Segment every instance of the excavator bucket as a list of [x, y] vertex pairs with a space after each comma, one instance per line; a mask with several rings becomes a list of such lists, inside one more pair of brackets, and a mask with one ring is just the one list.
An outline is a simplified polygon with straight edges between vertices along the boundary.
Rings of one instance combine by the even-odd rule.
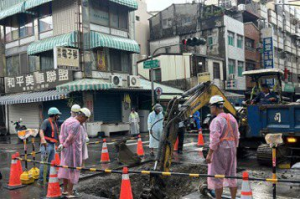
[[123, 139], [122, 140], [115, 143], [115, 146], [118, 153], [118, 159], [119, 163], [126, 165], [131, 166], [137, 165], [141, 163], [141, 158], [136, 154], [131, 151], [126, 145], [126, 144], [127, 138]]

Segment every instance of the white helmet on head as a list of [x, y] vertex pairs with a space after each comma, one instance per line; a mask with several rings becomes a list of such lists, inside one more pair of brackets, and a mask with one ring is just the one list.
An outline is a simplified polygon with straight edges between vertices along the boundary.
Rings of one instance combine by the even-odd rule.
[[84, 108], [80, 109], [80, 112], [84, 114], [85, 116], [89, 118], [90, 116], [91, 118], [91, 111], [87, 108]]
[[216, 95], [212, 97], [211, 96], [209, 103], [210, 105], [214, 105], [221, 106], [224, 104], [224, 100], [223, 97], [219, 96], [220, 95]]
[[74, 104], [71, 108], [71, 112], [78, 113], [79, 112], [81, 108], [78, 104]]

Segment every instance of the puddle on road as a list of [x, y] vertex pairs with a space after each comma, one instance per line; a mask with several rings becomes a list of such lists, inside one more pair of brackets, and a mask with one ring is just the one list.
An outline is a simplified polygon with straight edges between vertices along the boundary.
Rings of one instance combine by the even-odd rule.
[[[81, 182], [80, 183], [77, 189], [79, 191], [87, 194], [105, 198], [115, 199], [119, 198], [120, 189], [121, 181], [121, 175], [117, 174], [110, 174], [112, 175], [100, 176], [96, 177], [92, 179]], [[166, 189], [166, 193], [168, 197], [174, 199], [178, 199], [195, 191], [196, 191], [199, 185], [199, 179], [195, 178], [172, 176], [172, 178], [166, 177], [165, 181], [167, 185]], [[149, 182], [150, 178], [149, 175], [145, 175], [131, 174], [130, 177], [134, 198], [139, 198], [144, 188], [149, 188]], [[176, 164], [172, 165], [172, 170], [178, 172], [203, 173], [207, 172], [206, 166], [196, 165], [191, 165]], [[149, 164], [151, 163], [134, 168], [137, 170], [150, 170], [150, 168], [153, 168], [153, 163]]]

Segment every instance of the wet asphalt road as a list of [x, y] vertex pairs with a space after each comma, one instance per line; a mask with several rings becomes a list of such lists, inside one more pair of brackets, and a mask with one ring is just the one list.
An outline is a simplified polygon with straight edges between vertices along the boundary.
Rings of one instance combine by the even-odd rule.
[[[18, 151], [23, 155], [23, 144], [18, 143], [18, 139], [13, 136], [8, 139], [0, 136], [0, 169], [3, 175], [3, 180], [0, 181], [0, 199], [27, 199], [42, 198], [46, 196], [46, 190], [35, 184], [27, 186], [24, 188], [12, 191], [9, 191], [3, 187], [7, 184], [9, 177], [10, 163], [11, 155]], [[179, 155], [174, 152], [174, 162], [183, 162], [186, 164], [205, 164], [203, 154], [200, 148], [196, 147], [197, 138], [197, 134], [189, 134], [185, 140], [184, 155]], [[111, 161], [111, 164], [100, 164], [100, 157], [102, 144], [89, 145], [89, 158], [85, 163], [85, 167], [94, 167], [103, 169], [120, 167], [116, 160], [117, 154], [113, 145], [108, 138], [108, 148]], [[247, 157], [238, 161], [238, 175], [242, 175], [242, 171], [247, 170], [250, 176], [261, 178], [271, 178], [271, 168], [260, 166], [257, 164], [254, 151], [247, 151]], [[277, 184], [277, 198], [284, 198], [288, 199], [293, 198], [300, 198], [300, 185], [282, 184]], [[254, 198], [258, 198], [265, 199], [272, 198], [272, 187], [270, 183], [264, 182], [251, 182]], [[300, 179], [300, 174], [299, 170], [285, 169], [278, 169], [278, 177], [286, 179]], [[146, 154], [146, 159], [149, 159], [148, 140], [147, 135], [143, 133], [143, 144]], [[200, 197], [198, 193], [194, 192], [187, 196], [182, 197], [185, 199], [204, 198], [206, 197]], [[129, 140], [127, 144], [132, 151], [136, 151], [136, 140]], [[88, 195], [83, 195], [83, 198], [100, 198], [100, 197]], [[31, 152], [31, 144], [28, 145], [29, 152]], [[100, 140], [98, 139], [91, 139], [91, 142]], [[40, 156], [38, 154], [36, 159], [40, 160]], [[29, 168], [31, 168], [33, 164], [29, 163]], [[87, 173], [81, 176], [83, 177], [87, 177]], [[39, 149], [38, 143], [35, 148]], [[122, 138], [120, 137], [114, 137], [117, 139]], [[225, 193], [228, 192], [225, 188]]]

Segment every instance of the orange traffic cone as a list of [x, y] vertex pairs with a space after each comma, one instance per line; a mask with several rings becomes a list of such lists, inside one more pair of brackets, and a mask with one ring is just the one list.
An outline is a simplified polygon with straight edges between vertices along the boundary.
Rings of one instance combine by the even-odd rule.
[[143, 157], [145, 155], [144, 152], [142, 141], [141, 137], [139, 134], [138, 136], [137, 151], [137, 155], [141, 157]]
[[178, 147], [179, 141], [178, 136], [174, 146], [174, 151], [178, 151]]
[[241, 199], [252, 199], [253, 197], [252, 192], [248, 179], [249, 179], [249, 175], [248, 172], [243, 172], [243, 179], [242, 186], [241, 195]]
[[47, 192], [47, 198], [60, 198], [62, 194], [61, 193], [60, 185], [59, 182], [56, 169], [55, 169], [54, 165], [56, 165], [55, 160], [52, 160], [51, 165], [49, 177], [48, 187]]
[[103, 139], [102, 151], [101, 156], [101, 161], [99, 162], [104, 163], [109, 163], [110, 161], [108, 150], [107, 146], [106, 139]]
[[128, 168], [126, 167], [123, 168], [122, 181], [121, 186], [120, 199], [133, 199], [133, 197], [131, 185], [128, 172]]
[[[57, 154], [57, 145], [55, 148], [55, 157], [54, 161], [55, 159], [55, 164], [58, 165], [60, 165], [60, 157], [58, 152]], [[57, 172], [59, 169], [59, 167], [56, 167]]]
[[197, 146], [204, 146], [204, 140], [202, 132], [202, 129], [199, 129], [198, 136], [198, 141]]
[[24, 187], [24, 185], [22, 185], [20, 177], [21, 173], [19, 173], [20, 171], [18, 167], [18, 164], [16, 159], [15, 158], [17, 157], [15, 153], [14, 155], [12, 155], [11, 165], [10, 172], [9, 184], [6, 186], [4, 187], [10, 190], [16, 189]]
[[[17, 169], [19, 173], [18, 174], [19, 178], [23, 172], [22, 165], [20, 160], [17, 160]], [[15, 156], [16, 154], [16, 158], [19, 158], [20, 157], [20, 153], [18, 152], [16, 152]]]

